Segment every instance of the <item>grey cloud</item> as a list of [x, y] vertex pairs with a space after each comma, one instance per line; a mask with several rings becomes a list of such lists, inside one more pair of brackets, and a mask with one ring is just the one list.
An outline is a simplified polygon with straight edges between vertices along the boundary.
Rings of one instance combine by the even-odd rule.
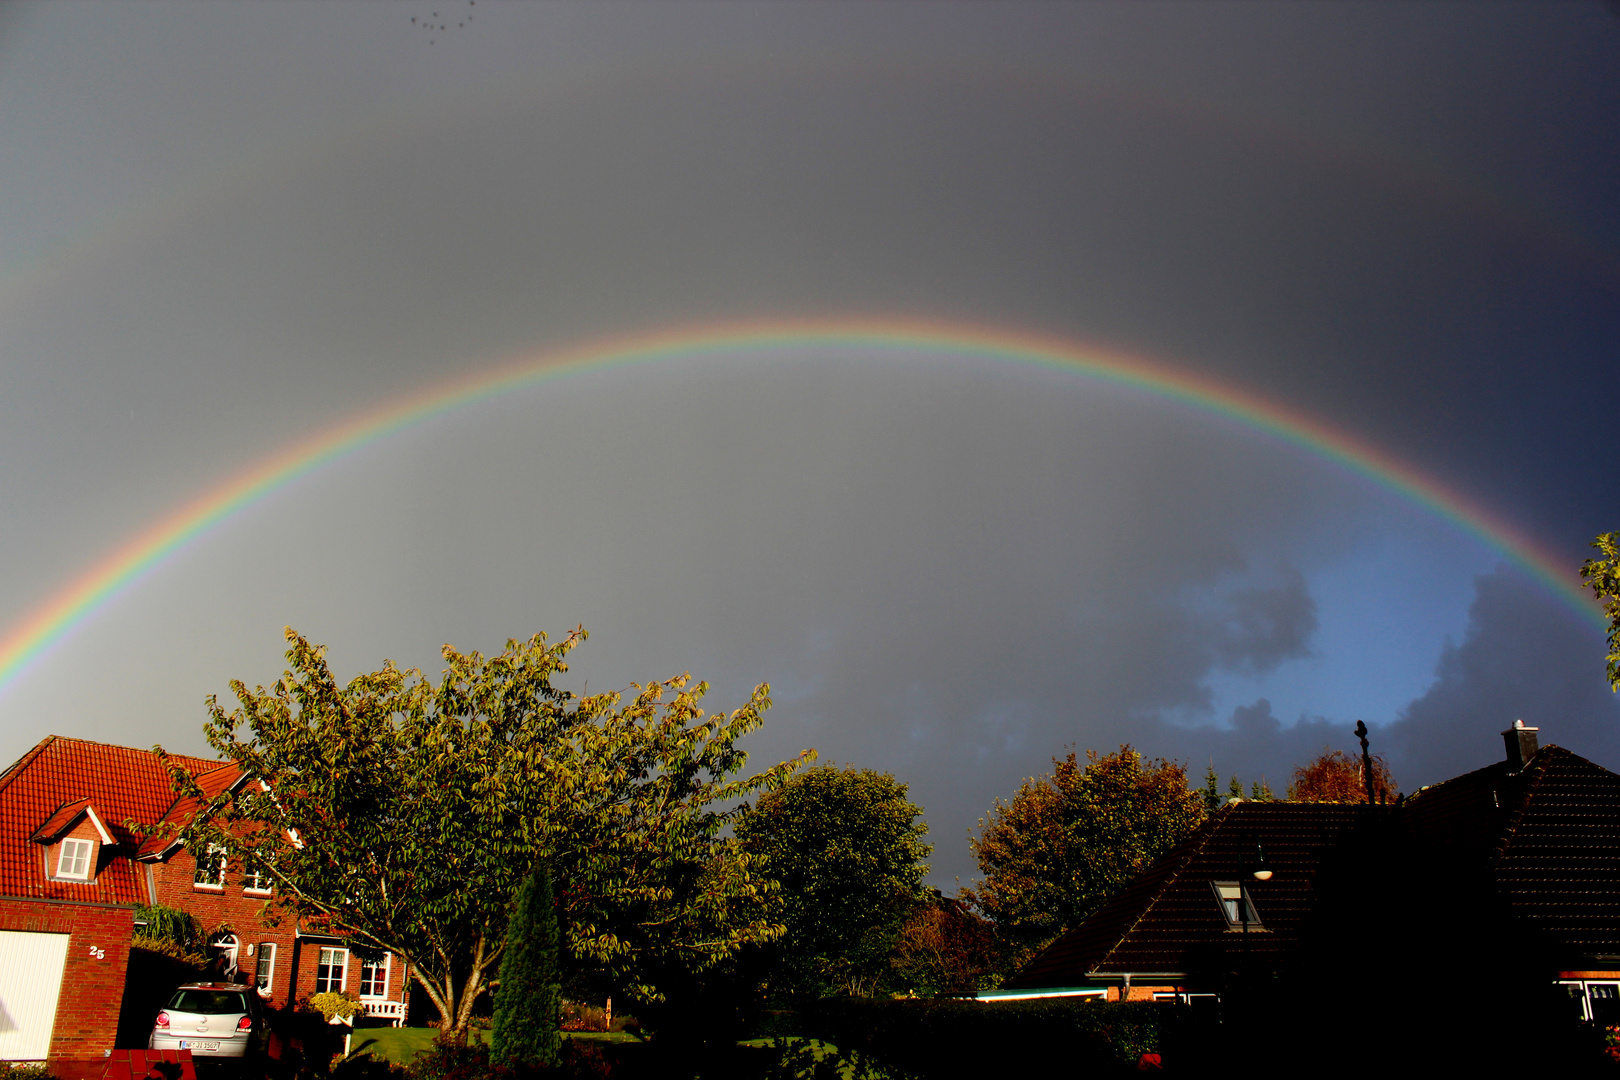
[[1500, 759], [1503, 749], [1498, 733], [1518, 719], [1541, 728], [1541, 741], [1557, 743], [1610, 768], [1620, 767], [1620, 700], [1610, 689], [1604, 676], [1602, 633], [1572, 618], [1567, 610], [1515, 573], [1500, 572], [1480, 578], [1465, 637], [1445, 649], [1431, 690], [1410, 705], [1389, 731], [1395, 763], [1413, 786], [1432, 783]]

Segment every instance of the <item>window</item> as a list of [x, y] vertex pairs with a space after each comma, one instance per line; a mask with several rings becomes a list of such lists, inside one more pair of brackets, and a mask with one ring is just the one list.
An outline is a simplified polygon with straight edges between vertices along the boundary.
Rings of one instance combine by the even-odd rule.
[[1589, 1004], [1592, 1019], [1598, 1026], [1606, 1028], [1612, 1025], [1620, 1024], [1620, 985], [1612, 983], [1588, 983], [1587, 988]]
[[1237, 881], [1212, 882], [1223, 917], [1230, 928], [1242, 928], [1246, 918], [1248, 929], [1260, 929], [1260, 921], [1253, 907], [1252, 899]]
[[86, 839], [70, 839], [61, 841], [56, 877], [89, 881], [94, 847], [94, 842]]
[[276, 951], [276, 944], [267, 942], [258, 944], [255, 974], [255, 984], [260, 994], [267, 997], [271, 994], [271, 985], [273, 977]]
[[244, 890], [250, 892], [271, 892], [271, 879], [259, 863], [251, 858], [244, 860], [242, 883]]
[[360, 976], [360, 987], [359, 992], [361, 997], [380, 998], [386, 997], [388, 985], [388, 960], [386, 956], [381, 963], [373, 963], [362, 962]]
[[193, 885], [207, 888], [223, 888], [225, 875], [226, 856], [224, 850], [217, 845], [210, 844], [204, 853], [197, 858]]
[[344, 988], [348, 951], [340, 948], [320, 948], [315, 987], [317, 993], [332, 992], [341, 992]]

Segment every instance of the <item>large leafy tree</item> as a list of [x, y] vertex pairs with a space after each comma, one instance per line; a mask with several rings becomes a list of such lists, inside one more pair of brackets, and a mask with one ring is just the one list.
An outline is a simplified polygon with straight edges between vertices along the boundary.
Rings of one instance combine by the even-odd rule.
[[1601, 558], [1586, 559], [1580, 571], [1583, 580], [1602, 604], [1609, 621], [1608, 637], [1607, 675], [1613, 690], [1620, 693], [1620, 533], [1600, 534], [1590, 545], [1599, 551]]
[[884, 975], [892, 946], [907, 915], [929, 895], [922, 885], [930, 852], [921, 809], [907, 799], [907, 787], [888, 773], [851, 767], [824, 766], [803, 770], [774, 791], [762, 795], [735, 828], [744, 850], [764, 859], [765, 871], [780, 881], [786, 933], [774, 948], [777, 979], [795, 993], [872, 993]]
[[706, 716], [699, 706], [707, 684], [689, 687], [686, 676], [636, 687], [628, 702], [615, 693], [578, 697], [551, 684], [585, 634], [581, 629], [552, 644], [541, 634], [490, 657], [444, 648], [446, 669], [438, 685], [389, 663], [339, 686], [318, 647], [288, 629], [288, 672], [270, 689], [232, 682], [239, 706], [230, 712], [210, 697], [209, 743], [253, 781], [208, 800], [183, 768], [172, 768], [178, 786], [200, 800], [180, 836], [195, 851], [212, 842], [264, 868], [273, 877], [280, 909], [349, 938], [357, 948], [400, 955], [438, 1009], [444, 1030], [465, 1031], [474, 1002], [501, 960], [512, 897], [538, 860], [548, 863], [560, 884], [565, 952], [575, 965], [635, 996], [658, 998], [658, 972], [703, 970], [782, 933], [766, 904], [774, 885], [726, 830], [741, 801], [778, 787], [799, 763], [787, 762], [747, 778], [737, 739], [759, 725], [770, 698], [764, 685], [736, 712]]
[[1105, 757], [1089, 750], [1083, 766], [1073, 752], [1054, 762], [1052, 775], [1028, 779], [1010, 802], [998, 801], [970, 845], [983, 876], [977, 888], [965, 889], [963, 895], [994, 921], [1015, 963], [1095, 911], [1146, 867], [1190, 833], [1205, 817], [1204, 793], [1189, 788], [1185, 766], [1168, 760], [1148, 760], [1127, 744]]

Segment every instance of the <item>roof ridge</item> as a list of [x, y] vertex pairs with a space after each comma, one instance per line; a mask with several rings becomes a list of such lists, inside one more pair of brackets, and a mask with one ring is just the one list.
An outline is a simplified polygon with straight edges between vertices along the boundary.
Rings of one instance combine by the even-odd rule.
[[[1147, 903], [1140, 910], [1136, 918], [1116, 937], [1114, 941], [1096, 962], [1095, 970], [1108, 960], [1119, 946], [1147, 916], [1162, 899], [1170, 883], [1176, 880], [1189, 863], [1199, 854], [1218, 830], [1218, 822], [1229, 816], [1236, 804], [1228, 803], [1213, 814], [1208, 815], [1195, 833], [1177, 847], [1182, 850], [1180, 858], [1161, 877]], [[1168, 864], [1177, 853], [1174, 848], [1161, 861]], [[1142, 872], [1144, 877], [1155, 868], [1151, 866]], [[1199, 831], [1205, 834], [1202, 838], [1198, 838]]]

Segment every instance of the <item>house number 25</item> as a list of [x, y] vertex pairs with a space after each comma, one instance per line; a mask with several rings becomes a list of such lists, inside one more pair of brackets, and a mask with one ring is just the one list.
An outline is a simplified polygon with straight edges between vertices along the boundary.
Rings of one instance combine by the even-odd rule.
[[105, 959], [105, 950], [92, 945], [88, 947], [90, 956], [96, 959]]

